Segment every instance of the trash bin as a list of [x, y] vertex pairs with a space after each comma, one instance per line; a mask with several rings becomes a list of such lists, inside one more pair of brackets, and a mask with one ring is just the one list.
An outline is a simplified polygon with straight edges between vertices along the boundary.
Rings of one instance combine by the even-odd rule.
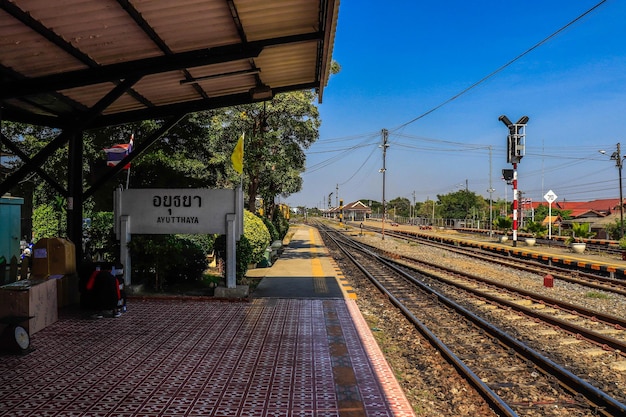
[[266, 267], [270, 267], [272, 265], [271, 260], [271, 255], [272, 251], [271, 247], [267, 247], [264, 253], [264, 255], [262, 261], [257, 264], [257, 266], [262, 268]]

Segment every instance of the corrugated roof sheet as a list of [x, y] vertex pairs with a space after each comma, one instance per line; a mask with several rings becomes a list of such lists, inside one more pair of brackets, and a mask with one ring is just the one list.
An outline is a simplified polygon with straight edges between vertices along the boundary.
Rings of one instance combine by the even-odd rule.
[[123, 81], [132, 84], [99, 113], [89, 127], [120, 123], [165, 115], [169, 112], [192, 111], [254, 101], [248, 92], [258, 86], [268, 86], [274, 93], [315, 87], [321, 96], [328, 79], [339, 4], [339, 0], [14, 0], [0, 0], [0, 99], [5, 119], [62, 127], [70, 126], [73, 120], [85, 113]]

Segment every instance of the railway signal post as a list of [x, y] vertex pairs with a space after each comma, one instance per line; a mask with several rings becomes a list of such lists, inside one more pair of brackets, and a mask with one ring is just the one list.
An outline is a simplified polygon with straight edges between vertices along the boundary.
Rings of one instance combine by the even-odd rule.
[[519, 207], [517, 187], [517, 165], [521, 160], [525, 153], [525, 128], [529, 118], [528, 116], [522, 116], [517, 123], [513, 123], [504, 115], [500, 115], [499, 120], [506, 125], [509, 130], [509, 134], [507, 137], [507, 163], [511, 163], [513, 167], [513, 243], [513, 247], [517, 246], [518, 215]]

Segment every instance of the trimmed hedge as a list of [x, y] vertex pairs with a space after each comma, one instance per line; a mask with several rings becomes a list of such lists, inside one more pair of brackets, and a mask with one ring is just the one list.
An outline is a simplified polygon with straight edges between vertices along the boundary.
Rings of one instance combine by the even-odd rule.
[[252, 256], [249, 263], [256, 263], [261, 261], [264, 257], [265, 251], [271, 242], [271, 237], [269, 232], [263, 221], [254, 214], [247, 210], [244, 210], [244, 234], [250, 243], [252, 250]]
[[176, 235], [133, 235], [129, 247], [131, 253], [133, 276], [134, 283], [141, 283], [153, 289], [160, 290], [168, 284], [196, 281], [201, 280], [208, 266], [208, 255], [213, 248], [214, 235], [190, 235], [178, 234]]

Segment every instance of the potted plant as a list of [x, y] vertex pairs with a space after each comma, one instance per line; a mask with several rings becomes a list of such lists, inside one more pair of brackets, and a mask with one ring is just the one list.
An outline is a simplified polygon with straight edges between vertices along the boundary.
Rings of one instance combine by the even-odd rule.
[[533, 246], [536, 242], [536, 238], [544, 238], [547, 232], [547, 227], [540, 222], [528, 221], [525, 226], [524, 231], [531, 234], [531, 237], [525, 239], [527, 246]]
[[595, 232], [592, 232], [589, 224], [583, 223], [572, 223], [571, 235], [565, 241], [566, 245], [570, 245], [572, 249], [575, 253], [581, 253], [585, 251], [586, 245], [583, 239], [589, 239], [595, 237]]
[[508, 217], [498, 216], [500, 217], [495, 218], [493, 222], [494, 226], [503, 233], [499, 238], [499, 241], [502, 243], [508, 241], [508, 230], [510, 230], [512, 226], [512, 219]]

